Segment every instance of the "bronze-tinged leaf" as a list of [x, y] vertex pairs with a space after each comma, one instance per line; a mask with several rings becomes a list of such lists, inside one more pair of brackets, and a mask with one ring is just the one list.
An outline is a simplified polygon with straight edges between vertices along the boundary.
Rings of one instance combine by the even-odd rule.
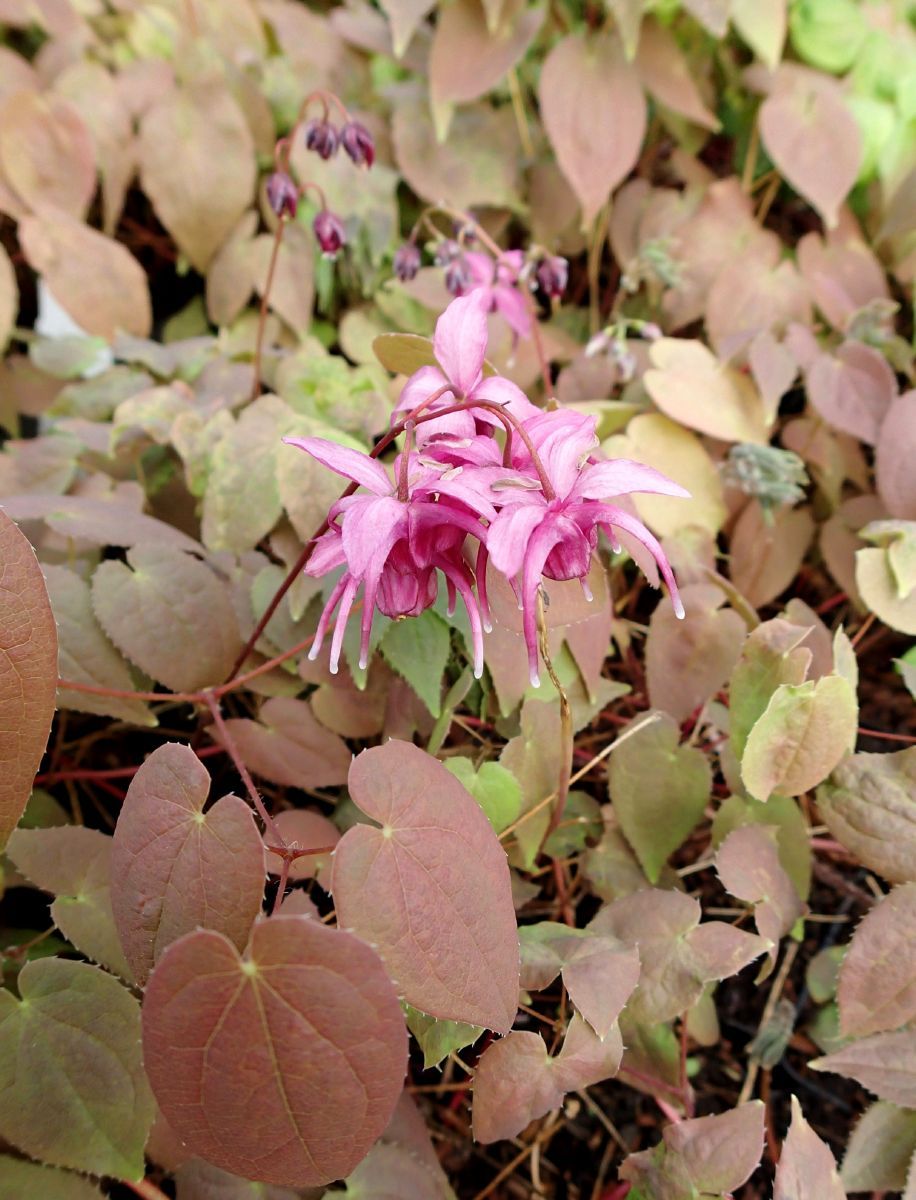
[[415, 1197], [425, 1200], [455, 1200], [455, 1196], [437, 1160], [431, 1163], [421, 1158], [407, 1146], [382, 1140], [371, 1149], [366, 1157], [346, 1179], [347, 1189], [342, 1195], [343, 1200], [399, 1200]]
[[186, 746], [169, 742], [154, 751], [135, 774], [122, 807], [112, 843], [111, 872], [111, 902], [122, 947], [138, 982], [142, 985], [167, 946], [191, 930], [202, 927], [222, 933], [242, 949], [261, 906], [265, 875], [262, 843], [249, 806], [237, 796], [226, 795], [204, 812], [210, 785], [208, 773], [196, 755]]
[[816, 232], [808, 233], [799, 240], [796, 250], [798, 265], [811, 290], [815, 302], [820, 311], [837, 330], [844, 331], [851, 317], [874, 301], [890, 299], [884, 268], [880, 261], [864, 241], [854, 221], [841, 220], [840, 226], [823, 237]]
[[254, 145], [246, 120], [233, 97], [218, 77], [198, 75], [183, 86], [170, 88], [146, 111], [140, 124], [139, 151], [141, 182], [159, 217], [179, 248], [197, 270], [204, 274], [211, 260], [253, 200], [256, 178]]
[[55, 622], [42, 574], [31, 545], [4, 510], [0, 508], [0, 728], [4, 731], [0, 744], [0, 849], [4, 846], [23, 812], [46, 746], [55, 709], [58, 646]]
[[146, 275], [140, 264], [122, 244], [104, 236], [66, 213], [44, 209], [40, 215], [26, 217], [19, 225], [20, 242], [28, 262], [46, 281], [53, 295], [85, 332], [111, 340], [119, 331], [145, 338], [150, 332], [152, 320], [151, 303]]
[[433, 1016], [483, 1026], [504, 1034], [511, 1028], [517, 1011], [519, 967], [518, 939], [507, 858], [484, 812], [450, 772], [431, 756], [409, 744], [392, 740], [357, 756], [350, 770], [349, 790], [354, 803], [382, 828], [360, 823], [346, 832], [335, 852], [331, 885], [341, 925], [376, 945], [400, 994], [413, 1006]]
[[16, 522], [38, 519], [45, 521], [52, 530], [66, 538], [86, 540], [100, 546], [132, 546], [139, 543], [172, 547], [202, 554], [201, 545], [175, 527], [148, 515], [134, 511], [121, 503], [81, 496], [61, 496], [41, 494], [33, 494], [3, 498], [3, 509]]
[[208, 565], [179, 550], [160, 546], [138, 545], [128, 550], [126, 563], [112, 560], [101, 563], [94, 573], [92, 583], [92, 606], [103, 629], [122, 653], [153, 678], [178, 692], [216, 684], [225, 678], [243, 644], [228, 588]]
[[906, 1029], [901, 1031], [879, 1033], [853, 1042], [830, 1054], [810, 1061], [808, 1065], [811, 1069], [840, 1074], [854, 1079], [880, 1098], [908, 1108], [916, 1107], [916, 1029]]
[[489, 28], [480, 0], [457, 0], [441, 10], [430, 50], [429, 69], [431, 97], [434, 104], [467, 103], [483, 95], [500, 82], [525, 53], [538, 33], [545, 16], [544, 6], [522, 7], [504, 20], [498, 33]]
[[[254, 774], [279, 785], [306, 789], [334, 786], [345, 782], [352, 758], [351, 753], [343, 740], [318, 722], [307, 701], [288, 697], [274, 697], [266, 701], [261, 708], [258, 721], [242, 718], [226, 720], [226, 726], [244, 762]], [[212, 730], [213, 737], [220, 741], [217, 731]]]
[[[67, 567], [45, 564], [44, 575], [57, 626], [59, 646], [59, 672], [63, 679], [99, 687], [128, 691], [134, 689], [134, 683], [126, 663], [101, 630], [92, 609], [90, 588], [85, 580]], [[110, 716], [140, 725], [155, 726], [158, 721], [144, 702], [113, 696], [101, 696], [63, 688], [58, 694], [58, 705], [62, 708]]]
[[916, 390], [911, 390], [893, 400], [881, 425], [876, 448], [876, 468], [877, 490], [889, 514], [895, 517], [916, 521], [916, 399]]
[[829, 1148], [814, 1132], [804, 1117], [797, 1098], [793, 1095], [791, 1099], [792, 1119], [789, 1131], [783, 1146], [775, 1177], [773, 1200], [845, 1200], [846, 1194], [840, 1179], [832, 1153]]
[[6, 1200], [68, 1200], [102, 1200], [102, 1194], [98, 1186], [82, 1176], [7, 1155], [0, 1155], [0, 1192]]
[[742, 758], [749, 733], [766, 708], [777, 687], [784, 684], [799, 685], [805, 681], [812, 659], [811, 650], [802, 645], [807, 636], [806, 629], [781, 618], [775, 618], [761, 624], [748, 635], [739, 661], [732, 674], [729, 686], [730, 714], [730, 738], [733, 751], [738, 761]]
[[74, 105], [60, 96], [24, 89], [9, 94], [0, 108], [0, 169], [5, 181], [28, 209], [52, 208], [79, 220], [84, 217], [96, 188], [96, 165], [92, 137]]
[[636, 947], [627, 947], [610, 937], [597, 936], [578, 940], [567, 956], [562, 968], [563, 981], [569, 995], [579, 1012], [601, 1040], [605, 1039], [610, 1033], [638, 981], [640, 970], [639, 956]]
[[784, 592], [796, 577], [815, 532], [815, 522], [808, 507], [791, 508], [784, 506], [777, 510], [771, 524], [765, 521], [760, 504], [755, 500], [746, 505], [732, 531], [730, 542], [731, 557], [729, 574], [734, 584], [753, 606], [762, 607]]
[[[307, 333], [311, 323], [314, 298], [313, 272], [315, 259], [314, 241], [310, 233], [295, 223], [290, 223], [286, 230], [277, 256], [269, 299], [269, 307], [299, 335]], [[259, 296], [263, 298], [270, 260], [273, 253], [274, 235], [263, 234], [256, 237], [249, 248], [249, 265], [254, 286]]]
[[702, 1117], [669, 1125], [664, 1130], [662, 1143], [652, 1149], [629, 1155], [620, 1168], [620, 1175], [654, 1200], [678, 1200], [685, 1196], [719, 1196], [737, 1190], [748, 1178], [757, 1166], [763, 1149], [765, 1108], [761, 1101], [752, 1101], [720, 1115]]
[[325, 927], [311, 917], [279, 915], [256, 925], [244, 958], [222, 934], [205, 930], [193, 931], [168, 948], [148, 981], [143, 1008], [143, 1052], [153, 1090], [164, 1114], [194, 1152], [223, 1169], [250, 1179], [297, 1188], [322, 1185], [345, 1176], [358, 1164], [387, 1125], [401, 1093], [407, 1058], [407, 1033], [395, 991], [375, 953], [355, 936]]
[[542, 119], [561, 168], [581, 203], [583, 222], [589, 224], [636, 163], [646, 126], [646, 103], [635, 67], [627, 61], [617, 35], [601, 33], [587, 37], [580, 34], [567, 35], [551, 50], [541, 70], [539, 96]]
[[[759, 254], [737, 259], [725, 265], [718, 274], [709, 291], [706, 304], [706, 328], [715, 352], [724, 361], [745, 353], [754, 338], [766, 332], [782, 333], [793, 321], [810, 326], [812, 314], [808, 285], [792, 262], [781, 258], [781, 247], [775, 245], [770, 256]], [[767, 405], [767, 416], [774, 412], [772, 405]]]
[[[333, 848], [340, 839], [340, 830], [326, 817], [315, 809], [290, 809], [279, 812], [274, 818], [275, 824], [289, 847], [300, 849]], [[292, 861], [289, 870], [289, 881], [305, 880], [318, 876], [330, 863], [330, 853], [319, 855], [302, 856]], [[279, 874], [281, 861], [278, 856], [266, 850], [265, 855], [265, 865], [268, 872]]]
[[908, 1170], [916, 1148], [916, 1111], [905, 1111], [886, 1101], [877, 1101], [868, 1108], [852, 1132], [841, 1169], [841, 1178], [847, 1192], [898, 1191], [906, 1187]]
[[893, 1031], [916, 1020], [916, 946], [913, 939], [916, 926], [916, 883], [908, 883], [896, 888], [867, 914], [857, 929], [841, 966], [837, 991], [841, 1035], [845, 1037], [860, 1037], [875, 1033]]
[[15, 323], [19, 309], [19, 292], [15, 272], [11, 262], [5, 250], [0, 247], [0, 351], [5, 348], [11, 331]]
[[435, 0], [380, 0], [380, 6], [390, 21], [393, 45], [395, 56], [401, 59], [414, 34], [427, 15], [435, 6]]
[[199, 1158], [195, 1157], [179, 1166], [175, 1173], [176, 1200], [300, 1200], [301, 1192], [290, 1189], [256, 1184], [245, 1178], [224, 1170]]
[[829, 780], [817, 792], [818, 809], [831, 834], [868, 867], [894, 883], [916, 882], [916, 747], [888, 754], [857, 753], [836, 769]]
[[50, 909], [53, 921], [62, 934], [83, 954], [132, 982], [133, 976], [122, 949], [113, 916], [110, 889], [111, 836], [82, 826], [63, 825], [58, 827], [14, 830], [7, 847], [7, 853], [19, 871], [38, 887], [57, 896]]
[[90, 964], [52, 958], [27, 963], [17, 978], [21, 1001], [7, 991], [0, 991], [0, 1136], [28, 1154], [47, 1163], [87, 1173], [137, 1180], [144, 1174], [144, 1144], [154, 1116], [154, 1106], [141, 1062], [140, 1013], [137, 1001], [113, 976]]
[[885, 358], [876, 349], [856, 341], [846, 341], [832, 354], [826, 351], [819, 354], [805, 374], [806, 391], [813, 407], [833, 427], [871, 445], [876, 444], [882, 426], [897, 395], [896, 378]]
[[671, 30], [650, 19], [642, 24], [636, 58], [636, 66], [643, 84], [657, 102], [695, 124], [714, 132], [720, 128], [720, 123], [704, 102], [689, 63], [681, 51]]
[[796, 70], [778, 81], [775, 89], [762, 104], [759, 115], [761, 137], [768, 154], [784, 178], [819, 212], [829, 230], [837, 225], [840, 207], [855, 182], [861, 163], [863, 147], [859, 126], [844, 100], [837, 82], [822, 73]]

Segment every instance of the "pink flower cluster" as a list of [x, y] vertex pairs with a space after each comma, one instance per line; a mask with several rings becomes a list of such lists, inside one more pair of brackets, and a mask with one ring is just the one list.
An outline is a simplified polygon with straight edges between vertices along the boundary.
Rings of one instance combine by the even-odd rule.
[[392, 618], [418, 615], [434, 603], [442, 573], [451, 612], [459, 595], [467, 610], [473, 641], [475, 675], [481, 676], [484, 661], [483, 632], [490, 629], [486, 582], [488, 563], [508, 579], [521, 606], [532, 684], [538, 685], [537, 599], [542, 577], [555, 580], [579, 579], [584, 589], [601, 529], [617, 550], [621, 538], [647, 549], [666, 581], [678, 616], [684, 616], [673, 574], [660, 544], [638, 519], [612, 499], [639, 491], [686, 498], [688, 492], [651, 468], [629, 460], [598, 460], [594, 418], [571, 410], [541, 411], [508, 379], [484, 373], [488, 313], [493, 299], [485, 287], [453, 301], [437, 322], [433, 344], [438, 367], [422, 367], [407, 381], [393, 419], [406, 422], [404, 448], [394, 463], [393, 478], [377, 458], [319, 438], [285, 438], [362, 489], [339, 500], [329, 514], [329, 528], [317, 541], [305, 572], [319, 577], [343, 567], [322, 614], [310, 656], [317, 656], [335, 611], [339, 610], [331, 641], [331, 670], [336, 672], [347, 620], [362, 587], [361, 665], [365, 667], [375, 609]]

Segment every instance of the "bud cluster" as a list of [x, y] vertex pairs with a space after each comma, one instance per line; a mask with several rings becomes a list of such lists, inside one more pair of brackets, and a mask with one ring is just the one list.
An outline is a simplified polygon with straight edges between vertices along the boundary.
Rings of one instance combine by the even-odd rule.
[[318, 154], [325, 162], [335, 156], [341, 147], [355, 165], [370, 168], [375, 161], [375, 146], [373, 137], [367, 128], [360, 122], [350, 119], [339, 127], [333, 124], [326, 116], [310, 120], [305, 127], [304, 133], [306, 148]]

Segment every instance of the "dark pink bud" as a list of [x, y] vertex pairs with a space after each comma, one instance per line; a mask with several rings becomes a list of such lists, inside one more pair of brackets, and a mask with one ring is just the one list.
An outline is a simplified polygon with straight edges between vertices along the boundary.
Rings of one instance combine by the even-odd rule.
[[308, 122], [305, 128], [305, 142], [307, 149], [314, 151], [324, 160], [330, 159], [337, 151], [339, 143], [339, 137], [336, 129], [331, 123], [324, 119], [319, 120], [315, 119]]
[[441, 266], [445, 266], [461, 256], [462, 252], [461, 246], [457, 241], [450, 239], [444, 239], [437, 244], [434, 259], [436, 265]]
[[313, 229], [320, 248], [325, 257], [334, 258], [346, 242], [346, 232], [342, 221], [334, 214], [326, 209], [322, 209], [315, 217], [313, 223]]
[[350, 120], [344, 125], [340, 137], [340, 142], [347, 154], [356, 165], [370, 168], [373, 164], [375, 157], [375, 146], [373, 137], [367, 128], [359, 122]]
[[471, 271], [464, 257], [460, 256], [454, 259], [446, 266], [444, 279], [445, 285], [449, 293], [456, 297], [463, 295], [472, 281]]
[[402, 282], [407, 282], [415, 278], [421, 266], [421, 252], [414, 242], [407, 242], [400, 247], [395, 254], [393, 262], [394, 275]]
[[298, 192], [295, 183], [286, 172], [278, 170], [272, 173], [267, 180], [266, 189], [267, 200], [272, 210], [278, 217], [287, 216], [294, 218], [297, 210]]
[[538, 264], [536, 270], [536, 278], [538, 286], [548, 296], [552, 298], [558, 298], [562, 296], [567, 286], [569, 269], [568, 262], [565, 258], [558, 256], [545, 256]]

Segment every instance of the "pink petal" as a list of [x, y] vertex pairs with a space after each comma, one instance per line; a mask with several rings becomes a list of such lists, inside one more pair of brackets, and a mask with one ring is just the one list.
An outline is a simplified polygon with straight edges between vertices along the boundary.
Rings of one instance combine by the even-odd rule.
[[[409, 377], [402, 390], [395, 410], [399, 420], [445, 386], [449, 386], [448, 381], [442, 371], [436, 366], [427, 365], [420, 368]], [[448, 393], [435, 403], [435, 407], [442, 407], [454, 401], [454, 395]]]
[[[499, 376], [490, 376], [482, 380], [475, 388], [470, 398], [477, 400], [485, 400], [505, 408], [520, 421], [526, 422], [533, 417], [541, 415], [542, 411], [532, 404], [518, 386], [509, 380]], [[481, 408], [474, 413], [480, 421], [492, 425], [501, 424], [495, 414]]]
[[[464, 573], [459, 565], [452, 562], [441, 556], [435, 563], [446, 577], [447, 586], [451, 585], [461, 596], [467, 611], [471, 631], [474, 661], [473, 671], [475, 678], [480, 678], [483, 672], [484, 655], [483, 650], [483, 635], [481, 617], [476, 599]], [[454, 606], [453, 593], [449, 592], [452, 611]]]
[[531, 333], [531, 316], [524, 298], [517, 288], [508, 286], [497, 286], [493, 291], [496, 307], [516, 335], [521, 338], [528, 338]]
[[329, 665], [330, 672], [335, 675], [338, 671], [339, 659], [346, 627], [359, 582], [345, 575], [347, 582], [343, 592], [338, 615], [332, 638]]
[[680, 599], [676, 581], [665, 552], [650, 531], [637, 519], [625, 513], [621, 509], [608, 505], [602, 505], [605, 513], [602, 524], [616, 526], [638, 539], [652, 554], [668, 587], [676, 616], [681, 619], [685, 616], [683, 605]]
[[486, 533], [487, 549], [494, 566], [503, 574], [510, 578], [517, 575], [522, 566], [530, 540], [536, 529], [548, 519], [549, 515], [543, 497], [529, 492], [527, 498], [502, 511]]
[[321, 614], [308, 656], [311, 661], [315, 660], [319, 653], [330, 622], [336, 607], [350, 580], [350, 576], [345, 572], [333, 587], [326, 604]]
[[632, 493], [653, 493], [676, 497], [689, 498], [691, 494], [682, 487], [651, 467], [624, 458], [587, 465], [582, 471], [571, 493], [572, 498], [601, 499]]
[[534, 532], [528, 544], [524, 560], [522, 586], [523, 608], [523, 631], [528, 653], [531, 684], [537, 688], [540, 684], [538, 665], [537, 612], [537, 596], [544, 565], [551, 551], [563, 538], [564, 532], [559, 522], [548, 517]]
[[393, 486], [384, 467], [365, 453], [319, 438], [284, 437], [282, 441], [305, 451], [326, 467], [363, 486], [378, 496], [390, 495], [393, 490]]
[[437, 321], [433, 342], [436, 358], [448, 378], [462, 398], [470, 394], [480, 379], [487, 343], [487, 312], [490, 304], [487, 291], [477, 290], [452, 301]]
[[399, 538], [407, 533], [407, 506], [393, 496], [376, 498], [365, 497], [362, 503], [349, 509], [343, 518], [342, 533], [342, 543], [350, 573], [360, 581], [366, 577], [379, 575], [392, 548]]
[[496, 276], [496, 266], [492, 258], [486, 253], [472, 251], [465, 254], [465, 260], [470, 270], [471, 277], [475, 287], [489, 287], [493, 282]]
[[304, 570], [308, 576], [319, 577], [342, 565], [346, 560], [339, 531], [331, 530], [317, 540]]

